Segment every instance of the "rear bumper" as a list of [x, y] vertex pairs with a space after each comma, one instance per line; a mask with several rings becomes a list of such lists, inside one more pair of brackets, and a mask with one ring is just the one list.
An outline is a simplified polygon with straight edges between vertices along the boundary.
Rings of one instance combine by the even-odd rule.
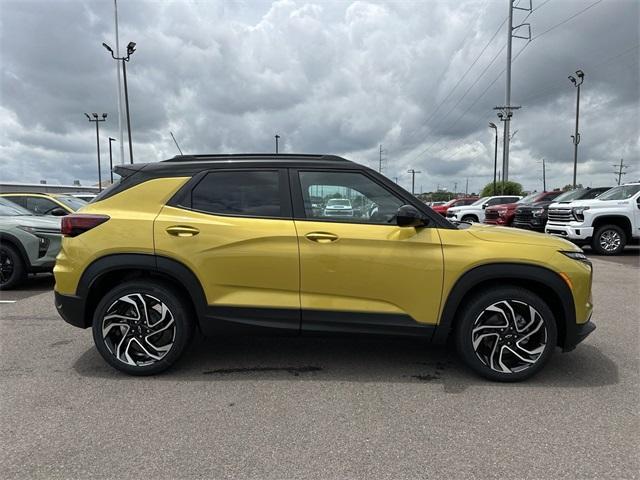
[[54, 291], [55, 303], [56, 308], [59, 314], [67, 323], [80, 328], [88, 328], [91, 324], [91, 320], [85, 318], [85, 302], [83, 298], [70, 295], [64, 295]]

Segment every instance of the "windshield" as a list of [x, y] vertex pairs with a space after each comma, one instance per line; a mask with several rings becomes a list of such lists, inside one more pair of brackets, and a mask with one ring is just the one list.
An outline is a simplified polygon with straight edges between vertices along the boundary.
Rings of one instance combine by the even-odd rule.
[[81, 199], [75, 197], [69, 196], [55, 196], [56, 200], [75, 211], [84, 206], [87, 205], [87, 202]]
[[639, 191], [640, 191], [640, 183], [635, 185], [623, 185], [615, 187], [600, 195], [597, 199], [600, 200], [624, 200], [628, 199]]
[[514, 203], [520, 204], [524, 204], [531, 203], [531, 202], [535, 197], [539, 195], [538, 191], [533, 193], [521, 199]]
[[328, 205], [333, 206], [333, 205], [346, 206], [351, 206], [351, 204], [349, 200], [345, 199], [331, 199], [328, 201]]
[[486, 200], [490, 198], [490, 197], [486, 196], [488, 197], [483, 197], [473, 203], [472, 205], [482, 205]]
[[4, 198], [0, 198], [0, 216], [23, 216], [27, 215], [29, 216], [33, 215], [33, 213], [14, 203]]
[[573, 190], [567, 191], [556, 197], [555, 201], [558, 202], [564, 202], [579, 198], [580, 198], [586, 189], [577, 189]]

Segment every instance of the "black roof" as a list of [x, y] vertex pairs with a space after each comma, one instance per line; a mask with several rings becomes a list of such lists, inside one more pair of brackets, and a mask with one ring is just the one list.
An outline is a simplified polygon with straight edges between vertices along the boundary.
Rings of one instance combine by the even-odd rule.
[[312, 161], [326, 161], [349, 162], [349, 161], [341, 157], [333, 155], [317, 154], [299, 154], [253, 153], [241, 153], [239, 154], [204, 154], [182, 155], [177, 155], [170, 159], [165, 160], [162, 162], [185, 162], [202, 161], [206, 162], [225, 161], [240, 161], [244, 160], [259, 161], [299, 161], [303, 162]]
[[113, 171], [123, 177], [127, 177], [139, 172], [143, 173], [145, 177], [161, 177], [167, 175], [193, 175], [202, 171], [214, 168], [227, 168], [231, 166], [252, 167], [272, 167], [276, 168], [310, 166], [341, 168], [353, 168], [356, 164], [339, 156], [331, 155], [291, 154], [258, 153], [254, 154], [213, 154], [181, 155], [158, 162], [116, 166]]

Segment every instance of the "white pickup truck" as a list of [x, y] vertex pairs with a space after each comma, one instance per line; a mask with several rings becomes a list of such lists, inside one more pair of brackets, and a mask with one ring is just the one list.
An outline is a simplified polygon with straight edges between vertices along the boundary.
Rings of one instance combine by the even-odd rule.
[[580, 244], [590, 243], [592, 248], [597, 252], [604, 255], [615, 255], [620, 253], [629, 242], [640, 239], [640, 183], [631, 183], [612, 188], [593, 200], [579, 200], [569, 203], [554, 203], [549, 206], [547, 223], [544, 231], [549, 234], [560, 236]]

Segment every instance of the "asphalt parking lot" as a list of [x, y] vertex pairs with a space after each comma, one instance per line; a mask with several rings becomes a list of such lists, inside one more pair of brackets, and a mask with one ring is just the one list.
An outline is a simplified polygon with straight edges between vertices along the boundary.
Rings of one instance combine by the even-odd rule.
[[198, 339], [184, 359], [169, 373], [153, 378], [132, 378], [116, 372], [105, 364], [94, 349], [90, 333], [65, 324], [54, 312], [51, 277], [39, 277], [23, 290], [2, 293], [0, 308], [0, 414], [1, 422], [0, 477], [5, 478], [275, 478], [636, 478], [640, 475], [639, 366], [640, 249], [632, 247], [623, 257], [593, 257], [596, 331], [571, 354], [557, 353], [544, 371], [526, 384], [491, 384], [472, 375], [446, 348], [432, 349], [417, 341], [366, 339], [239, 338], [230, 340]]

